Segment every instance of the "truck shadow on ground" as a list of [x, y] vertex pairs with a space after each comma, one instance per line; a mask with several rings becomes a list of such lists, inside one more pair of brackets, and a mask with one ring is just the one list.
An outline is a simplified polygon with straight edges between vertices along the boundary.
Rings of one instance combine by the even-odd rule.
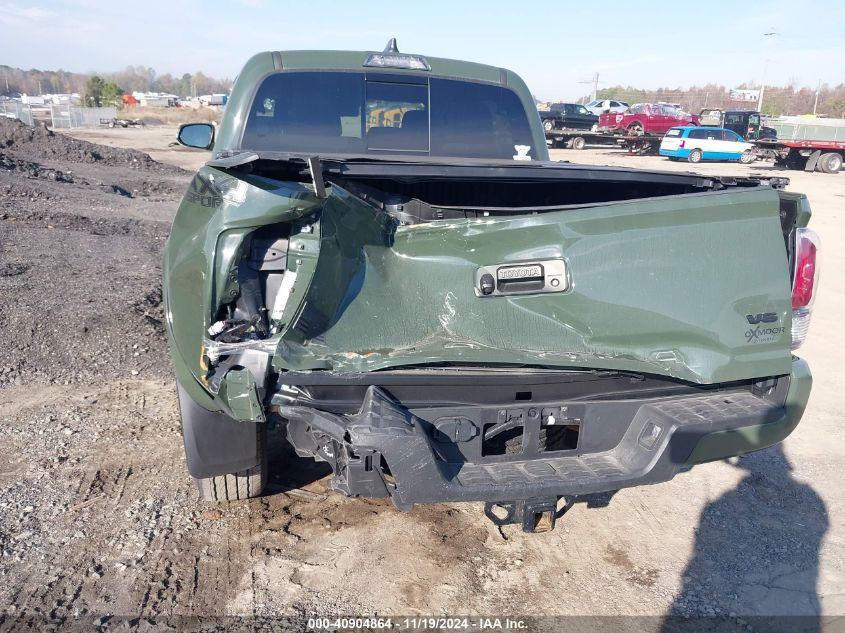
[[770, 449], [740, 457], [730, 463], [745, 472], [737, 486], [705, 506], [699, 520], [693, 555], [683, 574], [682, 588], [669, 610], [663, 626], [664, 633], [690, 629], [690, 625], [700, 624], [691, 630], [744, 630], [750, 624], [755, 630], [816, 632], [822, 629], [820, 600], [817, 591], [820, 545], [830, 523], [824, 502], [812, 487], [793, 478], [792, 466], [779, 445]]
[[[754, 630], [820, 633], [823, 626], [818, 588], [820, 546], [829, 526], [828, 512], [824, 502], [811, 486], [794, 478], [792, 466], [780, 445], [734, 459], [729, 462], [744, 473], [736, 486], [705, 506], [699, 518], [692, 557], [683, 572], [681, 589], [663, 619], [661, 633], [699, 631], [748, 631], [749, 625]], [[331, 472], [329, 465], [298, 456], [284, 437], [284, 429], [277, 429], [269, 434], [271, 494], [304, 487], [327, 477]], [[569, 499], [559, 511], [560, 517], [576, 503], [585, 503], [588, 508], [605, 508], [616, 492], [606, 492]]]

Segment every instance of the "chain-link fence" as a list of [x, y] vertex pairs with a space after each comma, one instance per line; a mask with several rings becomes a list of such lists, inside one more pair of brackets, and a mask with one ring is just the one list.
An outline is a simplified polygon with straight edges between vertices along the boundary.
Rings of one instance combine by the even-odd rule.
[[14, 101], [0, 101], [0, 116], [18, 119], [28, 125], [34, 125], [36, 120], [46, 123], [55, 129], [66, 129], [84, 127], [96, 127], [101, 125], [101, 121], [111, 120], [117, 117], [117, 107], [80, 107], [66, 104], [43, 106], [34, 111], [32, 106]]
[[0, 101], [0, 116], [8, 118], [13, 118], [18, 119], [28, 125], [34, 125], [34, 120], [31, 106], [29, 105], [14, 101], [4, 101]]
[[67, 105], [51, 105], [51, 113], [52, 127], [56, 129], [67, 128], [90, 127], [96, 127], [100, 125], [102, 121], [115, 119], [117, 115], [117, 109], [114, 107], [83, 107]]
[[71, 113], [71, 106], [67, 105], [54, 105], [50, 105], [50, 111], [51, 127], [54, 129], [67, 129], [73, 127]]

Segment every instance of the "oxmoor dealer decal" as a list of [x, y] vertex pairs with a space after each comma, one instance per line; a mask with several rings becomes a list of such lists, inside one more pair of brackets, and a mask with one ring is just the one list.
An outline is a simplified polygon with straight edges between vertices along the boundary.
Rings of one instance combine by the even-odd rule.
[[767, 324], [776, 323], [779, 319], [777, 314], [772, 312], [750, 315], [746, 315], [747, 322], [755, 327], [749, 328], [745, 334], [747, 343], [767, 343], [776, 341], [785, 331], [785, 327]]

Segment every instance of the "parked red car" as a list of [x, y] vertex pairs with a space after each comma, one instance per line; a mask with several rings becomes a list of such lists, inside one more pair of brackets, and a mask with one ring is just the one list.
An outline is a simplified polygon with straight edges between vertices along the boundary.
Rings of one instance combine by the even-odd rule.
[[625, 113], [606, 113], [599, 116], [598, 130], [603, 131], [623, 131], [632, 135], [653, 134], [663, 134], [671, 128], [686, 125], [699, 125], [699, 118], [695, 115], [689, 114], [672, 105], [656, 103], [633, 104]]

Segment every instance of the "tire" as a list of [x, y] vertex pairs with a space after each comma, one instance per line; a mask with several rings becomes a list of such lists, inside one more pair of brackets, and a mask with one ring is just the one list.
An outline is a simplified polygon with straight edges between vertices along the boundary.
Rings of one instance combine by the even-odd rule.
[[550, 119], [546, 119], [542, 121], [543, 128], [546, 132], [550, 132], [554, 130], [555, 128], [555, 124], [554, 120]]
[[113, 128], [115, 127], [115, 123], [112, 121], [111, 120], [108, 124], [108, 128]]
[[797, 151], [791, 151], [788, 155], [785, 161], [786, 167], [791, 170], [802, 170], [806, 167], [807, 159], [801, 156]]
[[839, 153], [830, 152], [822, 155], [819, 160], [818, 166], [824, 173], [835, 174], [841, 169], [843, 161], [842, 157]]
[[644, 136], [644, 127], [642, 123], [638, 122], [635, 122], [628, 126], [627, 131], [630, 136]]
[[693, 163], [697, 163], [701, 162], [703, 155], [701, 149], [693, 149], [688, 156], [688, 162]]
[[755, 161], [756, 157], [750, 150], [745, 150], [741, 155], [739, 161], [742, 164], [749, 164]]
[[198, 487], [201, 500], [211, 502], [226, 502], [246, 499], [260, 496], [265, 486], [267, 478], [266, 431], [266, 424], [260, 424], [257, 435], [259, 464], [247, 470], [229, 474], [206, 478], [195, 478]]
[[572, 148], [576, 150], [581, 150], [585, 149], [586, 141], [583, 137], [578, 136], [572, 139]]

